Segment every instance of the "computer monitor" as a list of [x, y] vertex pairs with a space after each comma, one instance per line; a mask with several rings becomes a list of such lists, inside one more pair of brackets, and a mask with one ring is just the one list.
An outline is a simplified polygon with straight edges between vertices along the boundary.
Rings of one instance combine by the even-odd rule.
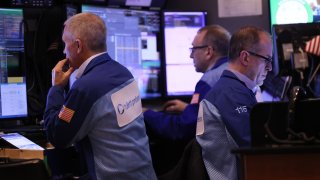
[[23, 9], [4, 8], [0, 8], [0, 120], [9, 119], [25, 118], [28, 116], [27, 99], [26, 74], [24, 52], [24, 39], [23, 16]]
[[206, 12], [182, 12], [164, 11], [163, 14], [164, 29], [165, 71], [166, 96], [187, 96], [192, 95], [195, 89], [196, 84], [199, 80], [201, 78], [202, 74], [195, 71], [193, 61], [190, 57], [190, 53], [189, 49], [196, 34], [198, 30], [202, 27], [206, 25]]
[[293, 76], [293, 81], [294, 81], [301, 76], [300, 72], [309, 73], [304, 75], [304, 79], [308, 81], [308, 76], [311, 72], [313, 64], [316, 65], [315, 57], [310, 55], [305, 52], [305, 47], [307, 42], [316, 36], [320, 34], [320, 23], [300, 23], [296, 24], [292, 24], [274, 25], [272, 29], [272, 34], [274, 47], [274, 51], [273, 72], [282, 76]]
[[273, 72], [276, 76], [285, 77], [290, 77], [290, 82], [287, 91], [288, 93], [293, 86], [300, 86], [304, 87], [307, 92], [307, 97], [317, 97], [319, 93], [319, 88], [320, 83], [318, 80], [318, 71], [319, 57], [310, 53], [306, 53], [306, 47], [307, 43], [314, 39], [316, 36], [320, 35], [320, 23], [300, 23], [296, 24], [290, 24], [274, 25], [272, 29], [273, 45], [274, 49], [273, 68]]
[[140, 91], [141, 99], [148, 99], [160, 97], [162, 96], [160, 83], [161, 79], [161, 72], [160, 74], [161, 65], [159, 45], [160, 27], [160, 11], [136, 10], [120, 8], [112, 8], [89, 5], [82, 5], [82, 12], [89, 12], [97, 14], [105, 21], [107, 28], [107, 51], [112, 58], [125, 66], [129, 69], [137, 81]]
[[[306, 99], [299, 101], [295, 102], [295, 106], [293, 107], [290, 101], [288, 102], [269, 102], [259, 103], [255, 105], [252, 109], [250, 116], [251, 136], [252, 146], [256, 147], [263, 146], [270, 146], [268, 147], [283, 145], [304, 145], [317, 143], [318, 145], [320, 142], [320, 123], [319, 119], [317, 115], [320, 104], [320, 99]], [[295, 121], [291, 122], [289, 120], [289, 112], [291, 118], [293, 117]]]
[[277, 24], [288, 24], [305, 23], [316, 22], [320, 21], [320, 4], [317, 4], [317, 0], [269, 0], [270, 7], [271, 25], [271, 26]]

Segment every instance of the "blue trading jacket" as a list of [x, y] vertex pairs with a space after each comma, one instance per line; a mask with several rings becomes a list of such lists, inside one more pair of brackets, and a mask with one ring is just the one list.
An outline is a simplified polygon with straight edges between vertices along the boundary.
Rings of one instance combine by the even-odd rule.
[[236, 164], [237, 160], [235, 155], [231, 154], [231, 150], [240, 147], [249, 146], [251, 141], [249, 116], [252, 108], [257, 102], [254, 93], [230, 71], [226, 70], [223, 73], [220, 79], [212, 89], [208, 93], [200, 104], [197, 126], [197, 140], [201, 146], [204, 162], [210, 179], [221, 179], [232, 180], [238, 178], [237, 173], [239, 170]]
[[[142, 110], [134, 116], [130, 116], [132, 121], [123, 123], [120, 115], [125, 114], [135, 108], [141, 109], [141, 100], [139, 94], [138, 87], [131, 88], [135, 81], [129, 71], [117, 62], [111, 59], [106, 52], [90, 61], [83, 74], [73, 85], [65, 98], [63, 87], [53, 86], [48, 93], [47, 105], [44, 117], [46, 130], [48, 139], [55, 147], [62, 148], [70, 146], [74, 144], [81, 148], [80, 152], [84, 152], [84, 154], [91, 179], [156, 179], [152, 164], [145, 127], [143, 119]], [[118, 93], [122, 93], [127, 87], [131, 87], [130, 91], [136, 94], [134, 98], [125, 95], [116, 101], [113, 96]], [[122, 104], [114, 104], [122, 100]]]
[[187, 105], [186, 109], [179, 115], [161, 112], [157, 112], [150, 110], [145, 111], [144, 114], [145, 122], [148, 128], [157, 135], [171, 140], [189, 140], [195, 137], [197, 116], [198, 113], [199, 103], [204, 97], [206, 94], [217, 81], [220, 77], [222, 73], [227, 67], [227, 56], [219, 59], [213, 68], [203, 74], [203, 75], [196, 85], [194, 94], [199, 94], [199, 99], [196, 103]]

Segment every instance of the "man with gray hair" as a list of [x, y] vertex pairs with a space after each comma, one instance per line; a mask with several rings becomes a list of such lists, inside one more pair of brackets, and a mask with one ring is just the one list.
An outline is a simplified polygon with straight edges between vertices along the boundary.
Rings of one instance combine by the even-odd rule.
[[[141, 179], [145, 180], [156, 179], [156, 176], [152, 164], [142, 111], [141, 101], [137, 84], [132, 75], [126, 68], [110, 58], [106, 50], [106, 27], [104, 21], [96, 15], [89, 13], [80, 13], [68, 19], [65, 24], [62, 38], [65, 44], [64, 52], [66, 55], [66, 59], [59, 61], [52, 71], [52, 81], [53, 85], [48, 93], [46, 109], [44, 117], [47, 136], [49, 141], [57, 148], [63, 148], [71, 146], [75, 144], [83, 154], [88, 170], [88, 176], [92, 179]], [[69, 91], [65, 96], [64, 87], [68, 84], [68, 80], [71, 74], [75, 69], [79, 69], [76, 75], [77, 79]], [[70, 68], [65, 68], [68, 64]]]

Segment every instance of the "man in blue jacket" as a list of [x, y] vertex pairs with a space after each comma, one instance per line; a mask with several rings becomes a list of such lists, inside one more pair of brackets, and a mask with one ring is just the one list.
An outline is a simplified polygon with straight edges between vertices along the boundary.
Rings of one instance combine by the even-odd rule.
[[[126, 68], [110, 58], [106, 50], [106, 28], [103, 20], [96, 15], [89, 13], [80, 13], [70, 18], [66, 21], [62, 38], [65, 44], [64, 52], [67, 58], [57, 63], [52, 72], [53, 75], [52, 80], [53, 85], [48, 93], [46, 109], [44, 117], [45, 121], [45, 126], [48, 139], [56, 148], [63, 148], [75, 145], [83, 154], [88, 170], [89, 179], [130, 179], [134, 180], [138, 179], [147, 180], [156, 178], [151, 159], [146, 131], [142, 113], [141, 101], [137, 84], [132, 75]], [[68, 93], [64, 94], [64, 86], [66, 86], [69, 78], [74, 69], [78, 69], [76, 80]], [[71, 67], [67, 70], [63, 67], [68, 63]]]
[[232, 36], [230, 41], [229, 60], [228, 68], [223, 73], [221, 77], [215, 85], [207, 94], [200, 104], [197, 125], [196, 138], [202, 149], [203, 160], [210, 179], [216, 179], [235, 180], [239, 178], [238, 175], [237, 159], [235, 155], [231, 153], [231, 149], [241, 147], [250, 146], [251, 141], [249, 116], [253, 106], [257, 103], [255, 96], [256, 86], [261, 86], [268, 72], [272, 70], [272, 54], [273, 48], [270, 34], [260, 28], [248, 26], [241, 29]]
[[198, 30], [198, 31], [192, 43], [191, 52], [190, 56], [194, 61], [195, 71], [204, 73], [203, 75], [197, 84], [190, 104], [183, 103], [182, 101], [178, 100], [171, 101], [166, 104], [166, 110], [169, 111], [182, 112], [178, 114], [174, 114], [166, 112], [157, 112], [150, 110], [145, 111], [144, 114], [145, 120], [148, 130], [160, 137], [171, 140], [182, 140], [187, 141], [195, 137], [198, 108], [199, 103], [210, 89], [220, 77], [221, 73], [227, 66], [227, 56], [230, 37], [230, 33], [225, 29], [218, 25], [209, 25]]

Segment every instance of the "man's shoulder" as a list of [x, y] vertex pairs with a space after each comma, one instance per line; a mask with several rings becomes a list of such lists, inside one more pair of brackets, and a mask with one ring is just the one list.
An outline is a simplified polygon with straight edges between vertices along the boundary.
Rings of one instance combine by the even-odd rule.
[[201, 76], [201, 81], [204, 81], [211, 85], [217, 82], [217, 81], [221, 76], [223, 72], [227, 67], [227, 63], [224, 63], [222, 64], [218, 67], [214, 69], [210, 70], [203, 74], [202, 78]]
[[217, 96], [221, 96], [223, 94], [229, 94], [232, 89], [237, 88], [239, 85], [238, 80], [237, 80], [234, 75], [234, 78], [229, 78], [233, 76], [232, 72], [228, 71], [223, 71], [221, 78], [218, 80], [208, 93]]
[[224, 89], [228, 90], [227, 89], [237, 88], [236, 87], [242, 86], [242, 84], [241, 82], [234, 73], [228, 70], [226, 70], [221, 74], [221, 78], [220, 78], [212, 89], [216, 89], [216, 91], [219, 90]]
[[208, 95], [204, 98], [212, 102], [215, 101], [227, 98], [235, 100], [236, 99], [243, 99], [241, 100], [247, 99], [245, 100], [251, 99], [251, 95], [250, 91], [252, 91], [246, 87], [231, 71], [224, 71], [223, 75], [215, 85], [207, 94]]

